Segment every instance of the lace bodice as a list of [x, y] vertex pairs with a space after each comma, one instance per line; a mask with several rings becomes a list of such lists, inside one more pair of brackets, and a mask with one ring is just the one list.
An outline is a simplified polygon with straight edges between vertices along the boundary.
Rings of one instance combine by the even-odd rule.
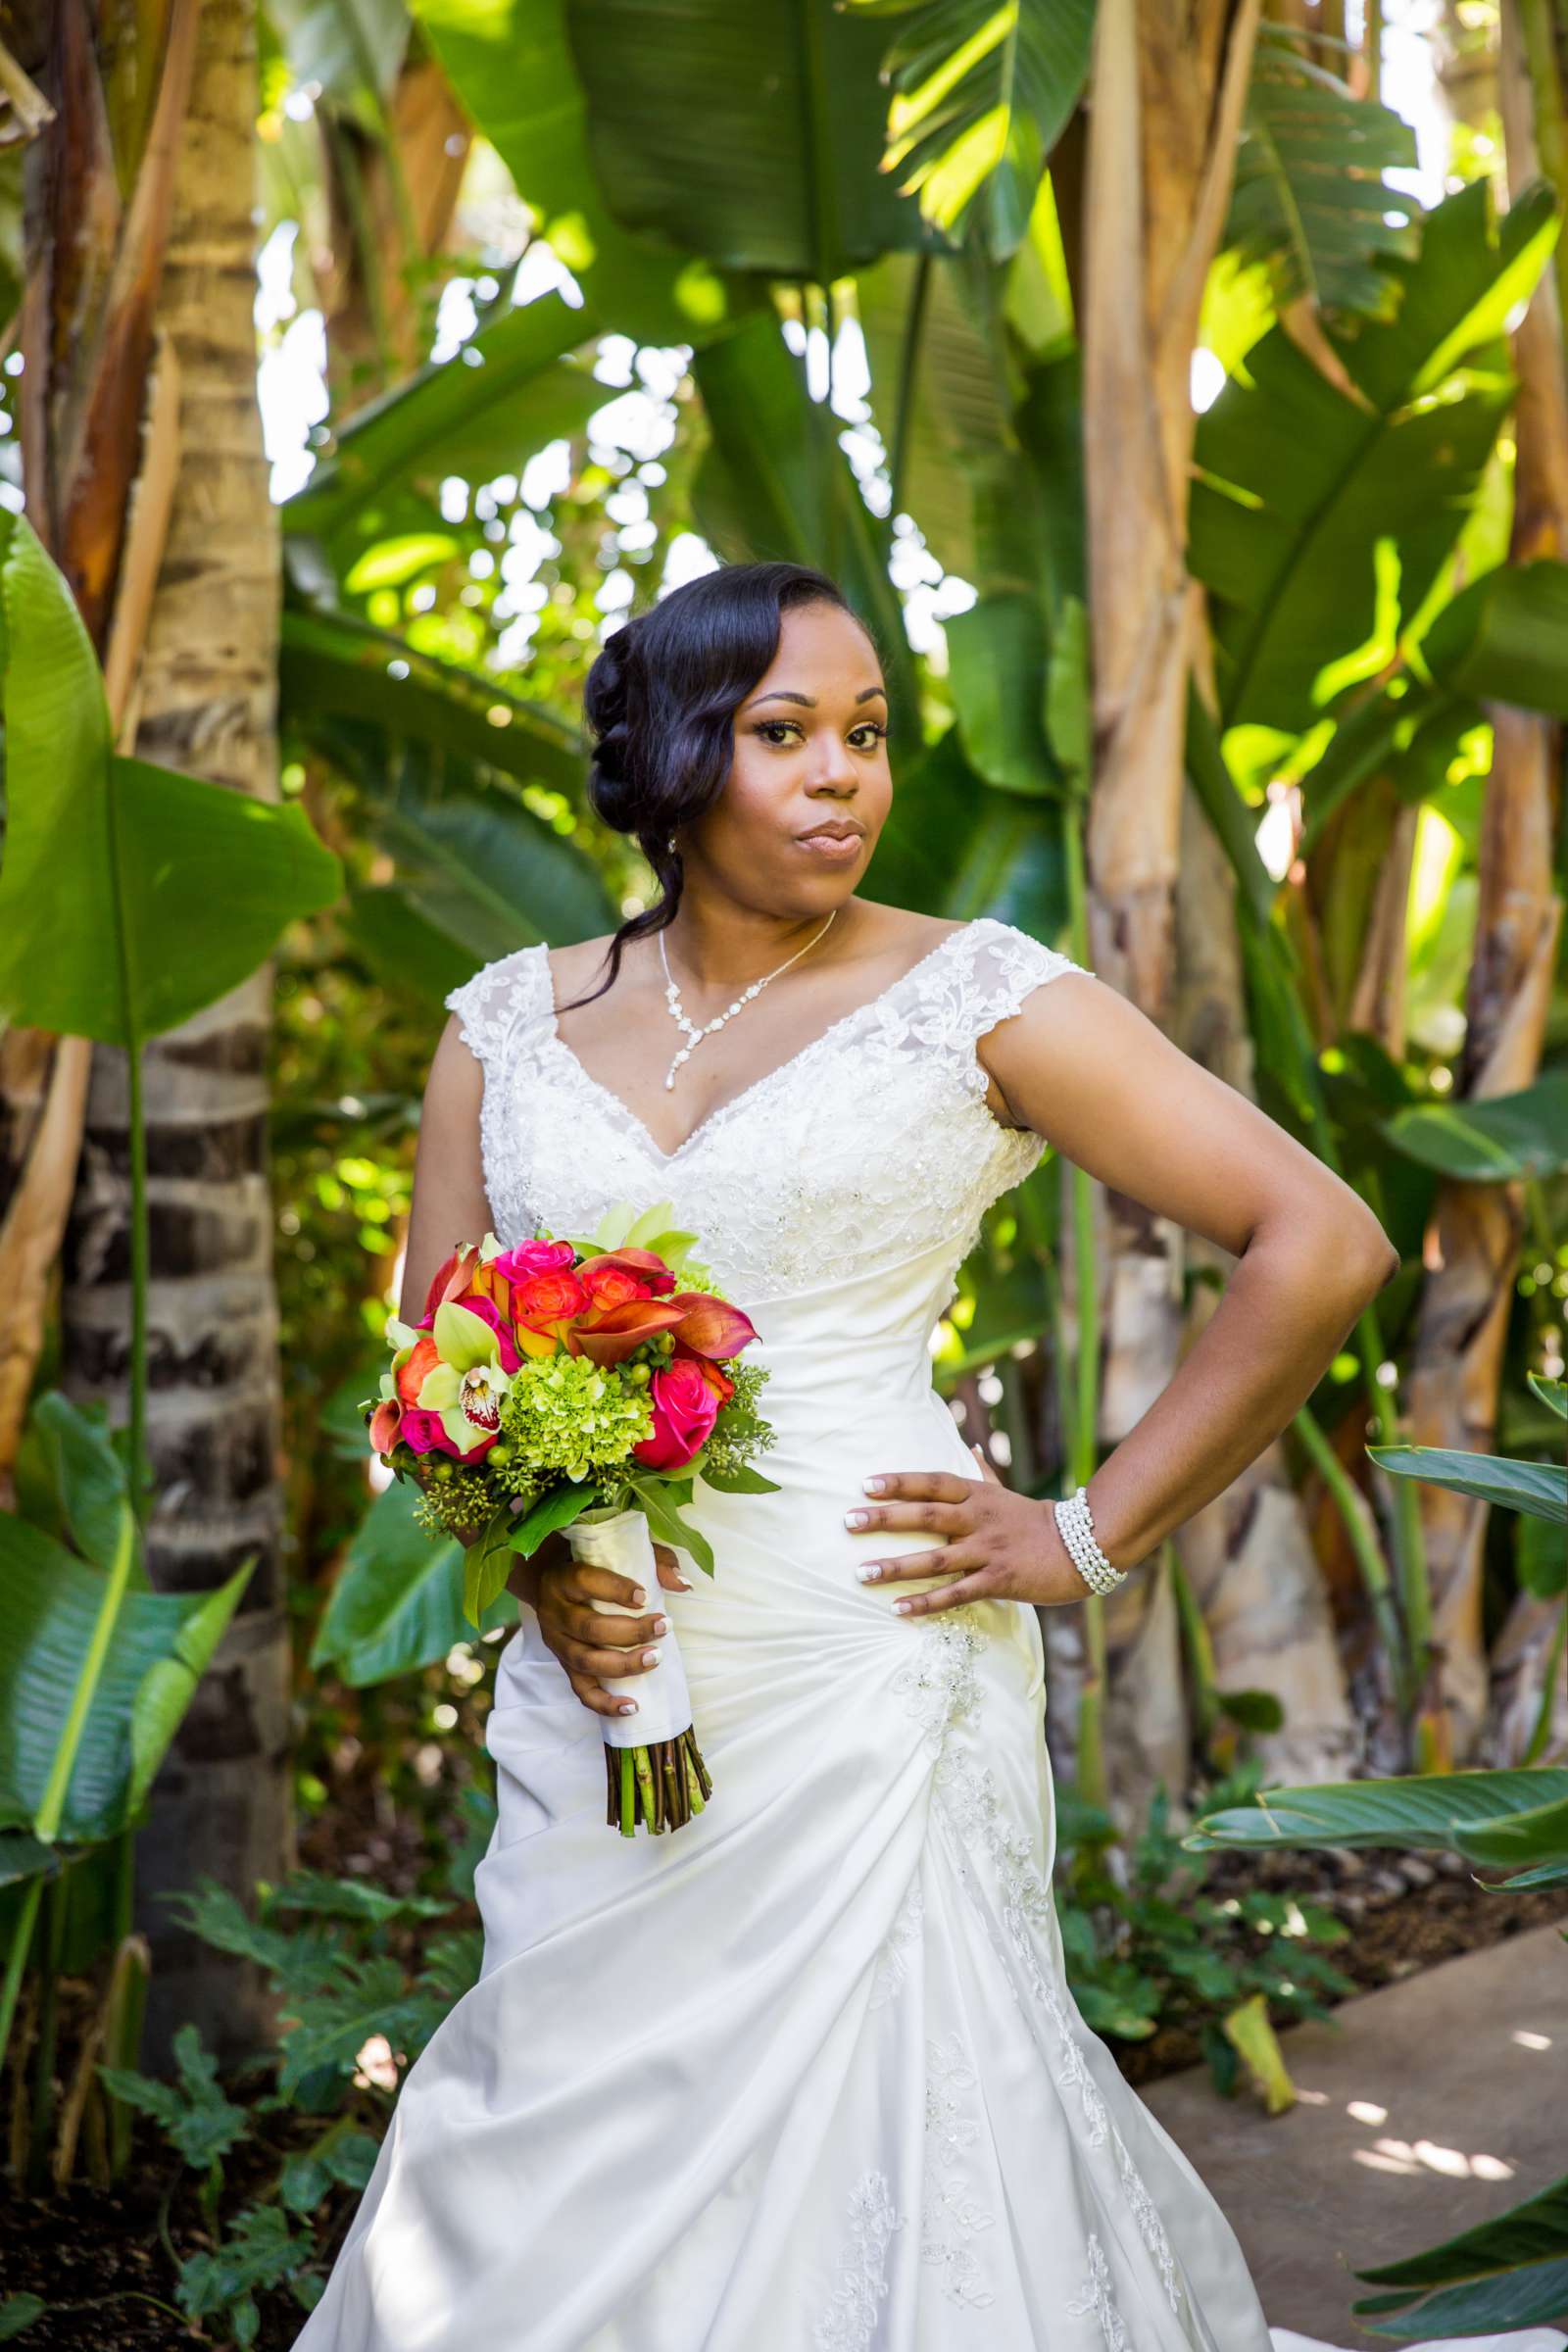
[[762, 1299], [821, 1281], [825, 1260], [838, 1277], [869, 1271], [949, 1239], [955, 1267], [975, 1244], [984, 1210], [1036, 1166], [1045, 1145], [1034, 1131], [1004, 1128], [986, 1104], [987, 1074], [975, 1052], [976, 1039], [1016, 1011], [1035, 987], [1080, 967], [1008, 923], [985, 916], [949, 932], [913, 967], [710, 1114], [673, 1153], [663, 1152], [629, 1108], [587, 1070], [558, 1032], [546, 947], [528, 946], [487, 964], [446, 998], [484, 1072], [481, 1124], [483, 1170], [496, 1237], [511, 1247], [544, 1224], [557, 1234], [590, 1231], [618, 1199], [643, 1206], [668, 1198], [681, 1224], [701, 1235], [698, 1256], [738, 1298]]

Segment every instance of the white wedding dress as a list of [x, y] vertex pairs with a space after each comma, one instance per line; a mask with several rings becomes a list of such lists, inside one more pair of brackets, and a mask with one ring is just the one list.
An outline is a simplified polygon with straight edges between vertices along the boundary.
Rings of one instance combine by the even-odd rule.
[[481, 1143], [497, 1237], [590, 1231], [613, 1202], [669, 1200], [719, 1283], [754, 1317], [777, 1445], [760, 1463], [779, 1492], [731, 1497], [698, 1484], [690, 1513], [713, 1544], [714, 1578], [684, 1562], [693, 1590], [649, 1595], [675, 1626], [714, 1795], [678, 1834], [624, 1840], [607, 1827], [600, 1723], [572, 1694], [529, 1609], [500, 1657], [485, 1740], [496, 1765], [500, 1819], [475, 1880], [485, 1937], [482, 1973], [409, 2072], [359, 2212], [295, 2352], [1270, 2352], [1269, 2333], [1235, 2234], [1193, 2168], [1081, 2020], [1068, 1989], [1051, 1885], [1054, 1839], [1038, 1621], [1030, 1607], [998, 1600], [908, 1620], [855, 1574], [859, 1560], [930, 1546], [930, 1536], [845, 1529], [869, 1471], [976, 1467], [930, 1377], [929, 1340], [987, 1206], [1036, 1166], [1043, 1143], [993, 1118], [975, 1040], [1073, 965], [1006, 923], [986, 917], [954, 930], [897, 982], [715, 1111], [671, 1154], [578, 1061], [557, 1031], [544, 948], [501, 957], [450, 997], [485, 1073]]

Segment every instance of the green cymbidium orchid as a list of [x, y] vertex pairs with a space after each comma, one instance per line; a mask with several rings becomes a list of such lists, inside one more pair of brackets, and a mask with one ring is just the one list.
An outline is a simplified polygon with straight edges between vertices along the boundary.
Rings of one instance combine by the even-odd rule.
[[[480, 1315], [450, 1300], [437, 1307], [432, 1336], [439, 1360], [425, 1375], [416, 1397], [420, 1408], [435, 1413], [451, 1443], [465, 1453], [482, 1437], [495, 1435], [500, 1426], [502, 1404], [511, 1386], [516, 1356], [497, 1329]], [[514, 1354], [513, 1366], [508, 1368], [504, 1354]]]

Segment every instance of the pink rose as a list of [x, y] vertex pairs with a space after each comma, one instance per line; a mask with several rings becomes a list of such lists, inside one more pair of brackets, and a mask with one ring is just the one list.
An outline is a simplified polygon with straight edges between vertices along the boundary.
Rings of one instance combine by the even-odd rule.
[[494, 1273], [507, 1282], [525, 1282], [538, 1274], [554, 1272], [572, 1265], [575, 1252], [569, 1242], [534, 1240], [504, 1251], [491, 1263]]
[[634, 1457], [647, 1468], [663, 1471], [676, 1469], [699, 1452], [711, 1431], [721, 1402], [691, 1357], [676, 1358], [653, 1375], [650, 1386], [654, 1419], [653, 1435], [633, 1448]]

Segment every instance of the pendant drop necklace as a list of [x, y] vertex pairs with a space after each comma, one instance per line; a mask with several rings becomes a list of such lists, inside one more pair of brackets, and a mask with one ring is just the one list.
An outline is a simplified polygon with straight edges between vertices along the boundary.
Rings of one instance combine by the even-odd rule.
[[694, 1024], [685, 1011], [679, 989], [668, 964], [662, 928], [659, 934], [660, 953], [666, 980], [666, 1002], [672, 1016], [689, 1041], [676, 1052], [663, 1082], [666, 1090], [673, 1090], [676, 1072], [705, 1037], [715, 1032], [732, 1018], [774, 978], [823, 938], [839, 910], [834, 908], [821, 928], [806, 945], [772, 971], [750, 984], [726, 1009], [702, 1026]]

